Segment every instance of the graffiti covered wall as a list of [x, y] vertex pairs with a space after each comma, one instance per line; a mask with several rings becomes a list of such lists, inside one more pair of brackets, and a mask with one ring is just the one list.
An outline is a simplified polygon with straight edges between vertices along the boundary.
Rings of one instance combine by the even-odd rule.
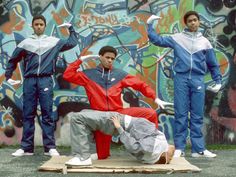
[[[120, 68], [148, 83], [157, 93], [160, 98], [166, 101], [173, 102], [173, 74], [172, 70], [173, 52], [168, 49], [157, 47], [149, 43], [146, 30], [147, 26], [146, 21], [152, 13], [162, 17], [155, 29], [163, 35], [172, 34], [183, 30], [184, 26], [182, 16], [189, 10], [197, 10], [200, 14], [201, 22], [200, 29], [205, 37], [207, 37], [214, 47], [223, 77], [223, 87], [220, 92], [216, 94], [206, 91], [206, 98], [204, 124], [204, 132], [207, 143], [236, 143], [236, 57], [235, 53], [236, 47], [236, 0], [134, 0], [46, 0], [0, 0], [0, 116], [0, 144], [19, 144], [22, 134], [22, 85], [12, 86], [5, 82], [4, 74], [7, 62], [18, 43], [34, 32], [31, 27], [32, 15], [41, 14], [45, 16], [47, 20], [46, 34], [62, 38], [68, 38], [68, 30], [60, 29], [56, 26], [65, 22], [71, 22], [75, 28], [78, 38], [78, 45], [70, 51], [62, 53], [57, 61], [54, 79], [54, 98], [53, 117], [55, 121], [55, 129], [57, 144], [69, 145], [69, 121], [66, 114], [72, 111], [79, 111], [89, 106], [84, 89], [75, 85], [70, 84], [62, 79], [62, 75], [67, 65], [77, 59], [79, 55], [96, 54], [101, 46], [108, 45], [116, 46], [119, 55], [115, 61], [115, 67]], [[169, 107], [165, 110], [161, 110], [152, 100], [144, 97], [139, 93], [131, 89], [123, 90], [123, 99], [126, 106], [137, 106], [152, 107], [159, 115], [160, 128], [166, 135], [169, 141], [173, 141], [173, 131], [172, 127], [174, 118], [173, 107]], [[37, 109], [35, 141], [37, 145], [41, 143], [40, 116], [40, 107]], [[23, 81], [22, 64], [19, 64], [12, 78]], [[90, 61], [83, 64], [83, 68], [94, 67], [98, 62]], [[205, 78], [206, 86], [213, 83], [209, 74]], [[156, 61], [164, 56], [160, 63]]]

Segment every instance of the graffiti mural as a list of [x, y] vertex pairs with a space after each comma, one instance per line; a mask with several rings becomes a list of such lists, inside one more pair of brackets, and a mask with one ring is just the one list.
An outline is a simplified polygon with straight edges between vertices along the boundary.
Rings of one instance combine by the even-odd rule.
[[[173, 75], [172, 68], [173, 54], [171, 50], [154, 46], [148, 41], [146, 20], [153, 14], [163, 17], [155, 29], [164, 35], [172, 34], [183, 30], [185, 26], [182, 17], [188, 10], [195, 10], [199, 12], [201, 20], [200, 29], [205, 37], [207, 37], [214, 47], [223, 77], [223, 87], [220, 92], [216, 94], [206, 91], [206, 98], [204, 124], [204, 132], [207, 143], [236, 143], [236, 34], [236, 0], [230, 0], [137, 0], [133, 1], [123, 0], [77, 0], [0, 0], [0, 144], [19, 144], [22, 134], [22, 84], [13, 87], [7, 83], [4, 76], [7, 62], [18, 43], [32, 34], [31, 22], [33, 15], [40, 14], [44, 15], [47, 20], [46, 34], [62, 38], [67, 38], [69, 34], [67, 30], [56, 27], [65, 22], [72, 23], [76, 31], [78, 39], [78, 45], [70, 51], [62, 53], [56, 62], [56, 72], [54, 76], [54, 89], [53, 118], [55, 122], [55, 132], [58, 145], [69, 145], [68, 135], [69, 131], [69, 121], [66, 115], [70, 112], [89, 108], [88, 99], [83, 88], [69, 83], [63, 80], [62, 75], [68, 64], [74, 61], [81, 55], [96, 54], [101, 46], [108, 45], [116, 46], [118, 54], [114, 67], [120, 68], [144, 81], [152, 87], [160, 98], [166, 101], [173, 102]], [[174, 114], [173, 107], [169, 107], [165, 110], [160, 109], [152, 100], [143, 97], [140, 93], [127, 88], [123, 93], [124, 106], [141, 106], [154, 108], [159, 116], [160, 129], [166, 134], [169, 141], [173, 142], [173, 128]], [[35, 144], [41, 144], [40, 122], [41, 114], [40, 107], [37, 108]], [[13, 79], [23, 81], [22, 70], [23, 65], [19, 64], [13, 75]], [[97, 61], [89, 61], [83, 64], [82, 69], [94, 67]], [[205, 78], [206, 85], [213, 84], [212, 78], [208, 74]]]

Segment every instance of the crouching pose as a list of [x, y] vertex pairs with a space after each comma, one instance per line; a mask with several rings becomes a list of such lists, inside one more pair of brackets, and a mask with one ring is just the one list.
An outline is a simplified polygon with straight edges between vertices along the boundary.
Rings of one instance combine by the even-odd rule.
[[168, 145], [165, 135], [156, 128], [155, 124], [143, 118], [137, 118], [115, 112], [106, 112], [90, 110], [84, 110], [78, 113], [70, 113], [71, 123], [71, 143], [72, 153], [74, 156], [73, 158], [66, 162], [66, 165], [92, 165], [90, 150], [89, 141], [92, 131], [100, 130], [102, 132], [109, 135], [116, 135], [120, 134], [120, 140], [124, 145], [127, 151], [133, 155], [139, 161], [143, 163], [150, 164], [161, 163], [169, 163], [173, 155], [175, 149], [174, 146]]

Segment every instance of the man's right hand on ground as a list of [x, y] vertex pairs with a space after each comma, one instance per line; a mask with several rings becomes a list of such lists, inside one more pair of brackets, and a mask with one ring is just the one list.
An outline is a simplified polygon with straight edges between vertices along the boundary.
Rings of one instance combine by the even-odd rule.
[[21, 83], [21, 81], [19, 80], [8, 79], [7, 82], [11, 85], [16, 85]]
[[155, 15], [151, 15], [147, 20], [147, 24], [149, 24], [153, 23], [154, 20], [158, 20], [162, 18], [160, 17]]

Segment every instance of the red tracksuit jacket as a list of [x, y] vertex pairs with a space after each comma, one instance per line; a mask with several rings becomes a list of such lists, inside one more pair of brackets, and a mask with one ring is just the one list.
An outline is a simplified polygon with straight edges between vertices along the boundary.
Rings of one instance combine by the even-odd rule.
[[123, 108], [123, 104], [121, 98], [122, 88], [130, 87], [136, 90], [141, 92], [145, 96], [151, 98], [155, 101], [156, 95], [153, 89], [144, 82], [136, 77], [129, 74], [122, 70], [114, 68], [110, 70], [104, 69], [102, 67], [98, 66], [92, 69], [87, 69], [83, 71], [77, 71], [80, 66], [82, 62], [81, 60], [77, 60], [70, 64], [65, 71], [63, 75], [64, 79], [72, 83], [77, 84], [84, 87], [85, 89], [92, 109], [103, 111], [115, 111]]

